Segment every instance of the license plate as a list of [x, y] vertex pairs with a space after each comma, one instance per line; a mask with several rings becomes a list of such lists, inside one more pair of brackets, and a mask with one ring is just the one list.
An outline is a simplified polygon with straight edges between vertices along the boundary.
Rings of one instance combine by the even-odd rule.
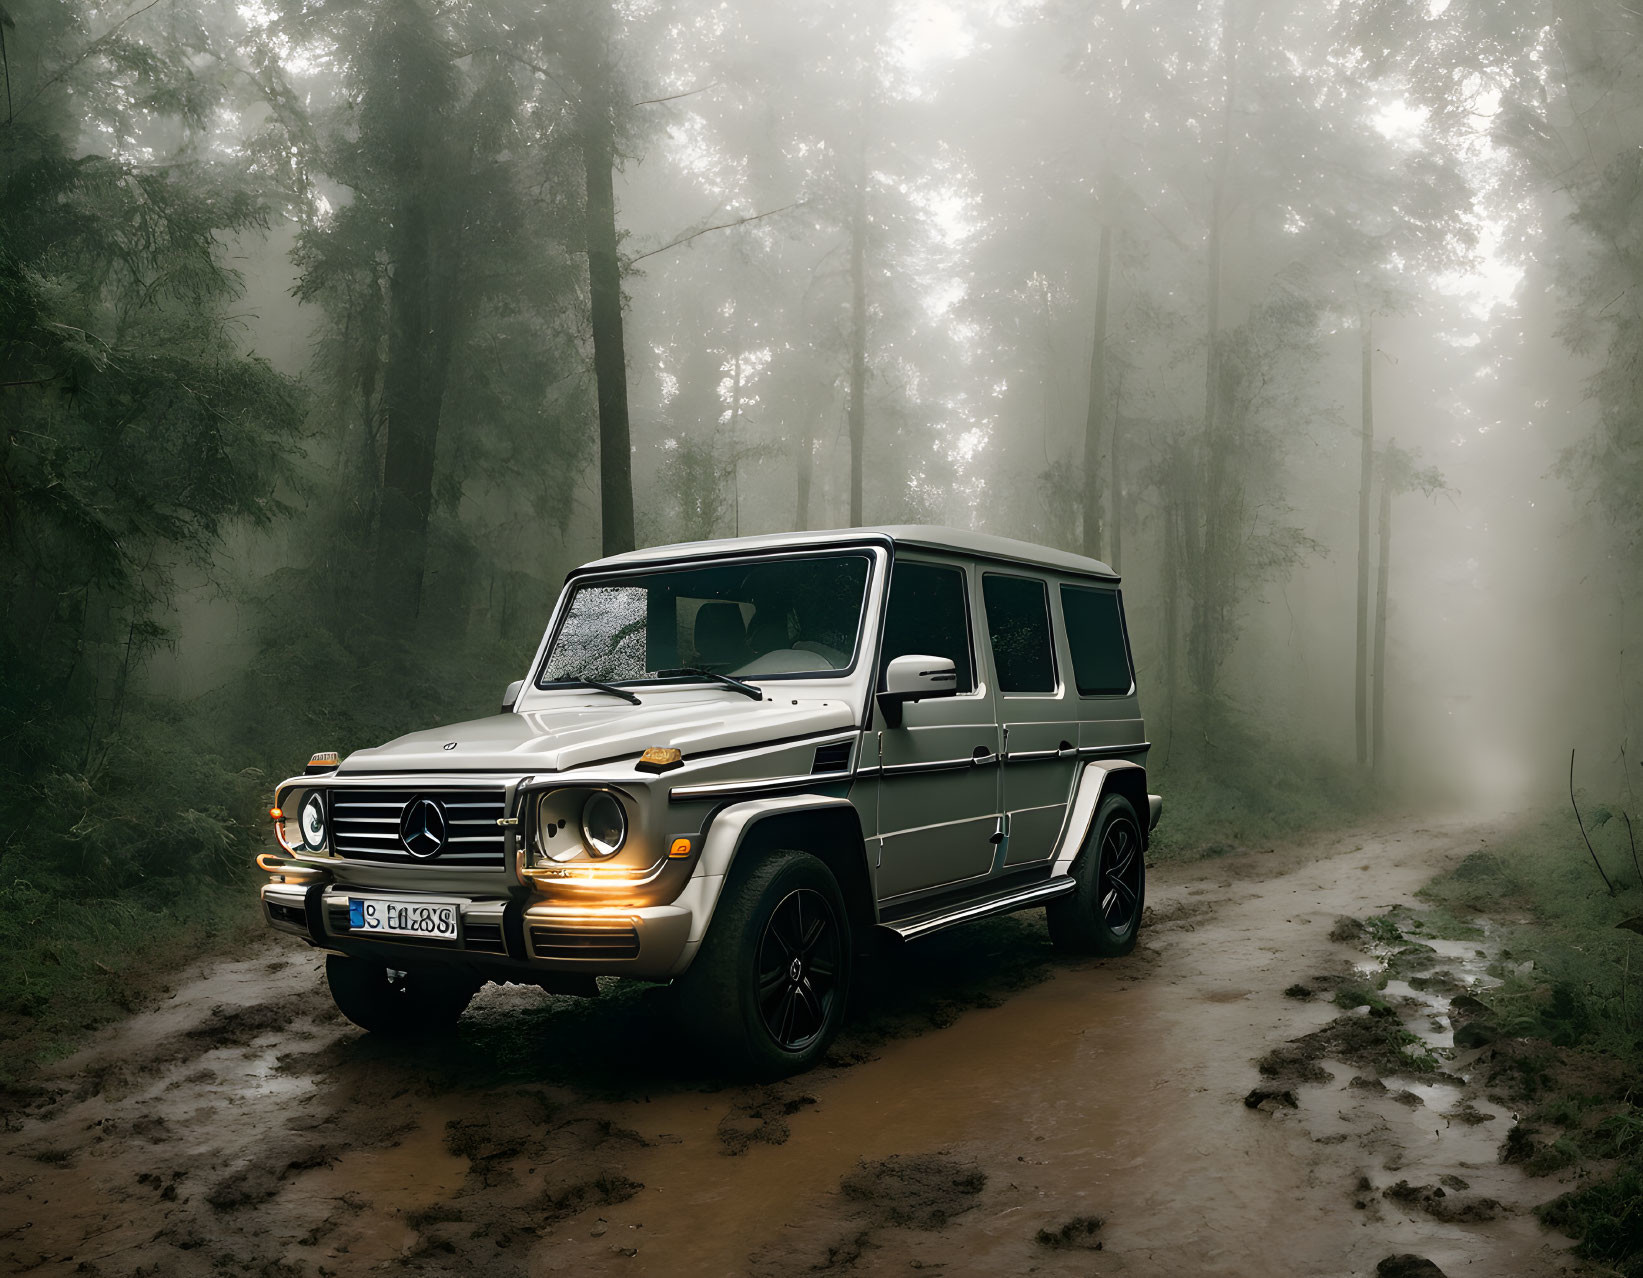
[[413, 899], [351, 896], [349, 900], [350, 929], [356, 931], [433, 939], [454, 940], [458, 937], [460, 903], [453, 901], [432, 901], [420, 898]]

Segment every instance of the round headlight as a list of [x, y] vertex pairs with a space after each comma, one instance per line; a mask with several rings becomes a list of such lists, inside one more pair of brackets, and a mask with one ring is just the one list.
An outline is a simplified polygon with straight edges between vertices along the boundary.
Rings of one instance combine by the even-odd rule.
[[581, 817], [581, 833], [590, 855], [598, 860], [614, 855], [623, 844], [627, 830], [627, 820], [621, 803], [609, 792], [600, 791], [594, 793], [583, 806]]
[[311, 791], [302, 802], [299, 814], [299, 826], [303, 846], [306, 850], [317, 851], [324, 847], [326, 835], [325, 809], [323, 795], [320, 791]]

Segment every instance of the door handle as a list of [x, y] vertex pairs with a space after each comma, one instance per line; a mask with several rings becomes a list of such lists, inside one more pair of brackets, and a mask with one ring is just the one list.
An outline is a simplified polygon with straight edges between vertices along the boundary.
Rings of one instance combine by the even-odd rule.
[[1065, 740], [1061, 740], [1056, 753], [1061, 757], [1069, 757], [1077, 753], [1077, 748], [1071, 743]]
[[985, 745], [978, 745], [973, 749], [971, 758], [973, 766], [985, 766], [996, 761], [998, 757], [996, 753]]

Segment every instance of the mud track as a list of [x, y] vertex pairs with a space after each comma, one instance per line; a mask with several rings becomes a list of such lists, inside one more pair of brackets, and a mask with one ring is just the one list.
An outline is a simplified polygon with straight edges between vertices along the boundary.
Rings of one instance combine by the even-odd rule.
[[[999, 1273], [1170, 1275], [1370, 1275], [1387, 1256], [1423, 1256], [1454, 1278], [1580, 1273], [1562, 1238], [1540, 1229], [1527, 1208], [1550, 1192], [1497, 1158], [1513, 1116], [1451, 1074], [1407, 1069], [1322, 999], [1296, 992], [1343, 979], [1366, 955], [1340, 917], [1380, 914], [1493, 834], [1488, 827], [1385, 825], [1298, 846], [1152, 870], [1149, 923], [1136, 956], [1117, 962], [1068, 962], [1053, 958], [1038, 914], [1000, 920], [932, 938], [884, 958], [826, 1067], [776, 1087], [731, 1086], [696, 1072], [670, 1028], [665, 991], [615, 984], [597, 1001], [576, 1001], [516, 988], [487, 989], [449, 1040], [412, 1047], [368, 1040], [332, 1013], [315, 956], [294, 943], [197, 975], [163, 1005], [117, 1026], [8, 1105], [0, 1135], [0, 1272], [34, 1275], [632, 1274]], [[1443, 1026], [1417, 1009], [1409, 1027], [1428, 1039]]]

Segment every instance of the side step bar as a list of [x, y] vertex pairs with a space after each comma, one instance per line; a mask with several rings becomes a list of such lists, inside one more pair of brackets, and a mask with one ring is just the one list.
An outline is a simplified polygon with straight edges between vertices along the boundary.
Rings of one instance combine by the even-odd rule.
[[1077, 883], [1071, 876], [1064, 875], [1040, 882], [1030, 887], [995, 897], [971, 901], [948, 911], [919, 916], [882, 925], [908, 940], [980, 918], [1007, 913], [1041, 904], [1072, 891]]

